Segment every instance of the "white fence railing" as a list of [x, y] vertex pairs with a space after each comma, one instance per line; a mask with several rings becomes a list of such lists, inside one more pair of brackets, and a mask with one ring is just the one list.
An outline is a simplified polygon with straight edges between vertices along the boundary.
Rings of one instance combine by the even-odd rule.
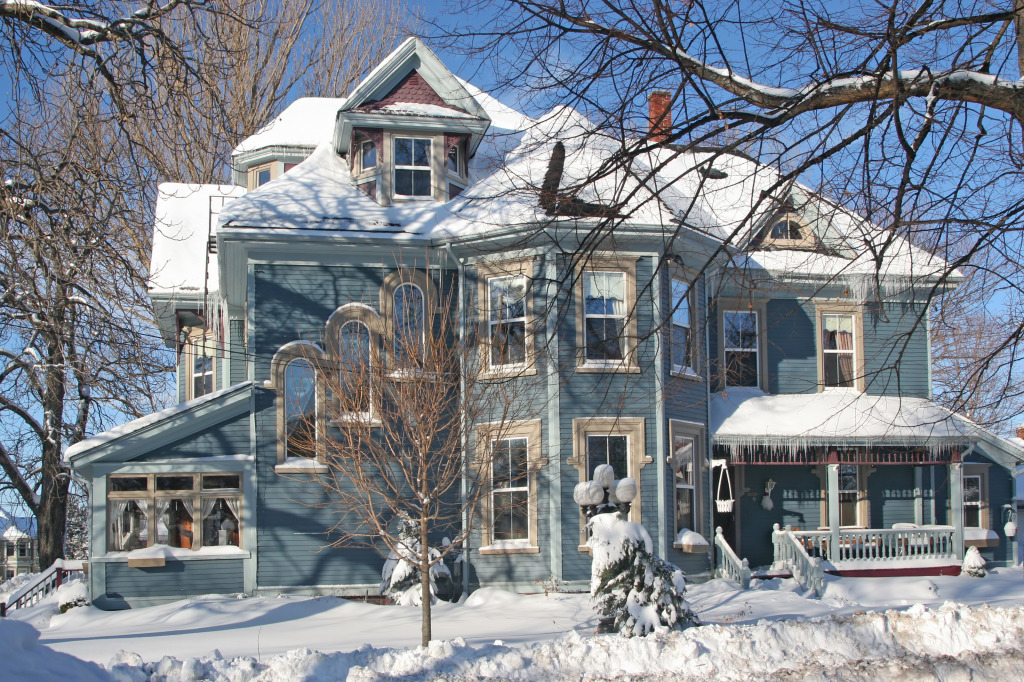
[[816, 596], [820, 598], [824, 591], [824, 573], [821, 557], [809, 555], [804, 544], [788, 526], [781, 530], [778, 524], [774, 524], [772, 539], [774, 547], [775, 566], [786, 566], [791, 572], [794, 579], [806, 589], [812, 590]]
[[714, 543], [718, 550], [718, 575], [738, 583], [742, 589], [748, 589], [751, 579], [751, 572], [747, 558], [739, 559], [724, 537], [722, 528], [718, 527], [715, 532]]
[[954, 528], [946, 527], [904, 529], [845, 529], [835, 532], [829, 530], [809, 531], [791, 531], [809, 555], [827, 560], [833, 563], [854, 561], [874, 563], [910, 562], [923, 559], [957, 560], [954, 542]]

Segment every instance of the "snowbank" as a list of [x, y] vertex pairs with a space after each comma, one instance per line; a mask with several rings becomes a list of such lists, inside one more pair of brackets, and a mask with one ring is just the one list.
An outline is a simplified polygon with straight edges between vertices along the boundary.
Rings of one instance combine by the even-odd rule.
[[6, 619], [0, 621], [0, 664], [3, 678], [9, 680], [32, 680], [36, 682], [66, 682], [70, 680], [77, 682], [108, 681], [112, 679], [109, 673], [96, 664], [83, 661], [67, 654], [60, 653], [39, 643], [40, 632], [27, 623]]

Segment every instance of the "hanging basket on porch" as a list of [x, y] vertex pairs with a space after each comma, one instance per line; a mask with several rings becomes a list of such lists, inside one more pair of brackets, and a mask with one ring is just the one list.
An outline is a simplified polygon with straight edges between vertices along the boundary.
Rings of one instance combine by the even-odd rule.
[[[717, 513], [732, 513], [734, 509], [733, 489], [726, 460], [713, 460], [713, 467], [722, 467], [722, 472], [719, 478], [716, 494], [715, 504]], [[723, 496], [723, 487], [727, 488], [727, 496]]]

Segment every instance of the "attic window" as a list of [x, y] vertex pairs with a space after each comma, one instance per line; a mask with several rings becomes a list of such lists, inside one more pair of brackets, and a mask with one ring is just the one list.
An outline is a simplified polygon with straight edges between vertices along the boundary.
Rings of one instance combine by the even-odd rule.
[[366, 140], [361, 143], [359, 148], [360, 166], [360, 170], [367, 170], [376, 167], [377, 163], [377, 151], [376, 144], [371, 140]]
[[431, 154], [432, 140], [428, 138], [409, 138], [395, 137], [394, 142], [394, 164], [395, 194], [399, 196], [431, 197]]
[[772, 240], [790, 240], [794, 241], [803, 239], [801, 226], [796, 221], [789, 219], [784, 219], [774, 224], [771, 228], [769, 238]]
[[817, 246], [814, 234], [808, 227], [803, 224], [795, 214], [784, 214], [771, 222], [762, 229], [752, 244], [755, 249], [767, 246], [773, 246], [791, 249], [813, 249]]

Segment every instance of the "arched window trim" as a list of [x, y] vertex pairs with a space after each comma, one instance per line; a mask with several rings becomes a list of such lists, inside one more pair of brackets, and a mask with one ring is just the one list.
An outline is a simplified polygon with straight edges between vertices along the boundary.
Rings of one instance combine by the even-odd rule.
[[[284, 345], [276, 352], [271, 361], [269, 388], [277, 392], [276, 411], [277, 456], [278, 467], [289, 469], [317, 469], [323, 467], [324, 455], [321, 439], [326, 432], [326, 425], [324, 415], [325, 393], [323, 383], [319, 378], [327, 356], [319, 345], [306, 341], [293, 341]], [[287, 458], [286, 430], [285, 377], [288, 365], [295, 360], [305, 360], [312, 366], [314, 374], [316, 408], [317, 450], [316, 457], [311, 459], [297, 457]]]
[[[340, 307], [332, 313], [326, 324], [326, 335], [329, 358], [333, 361], [332, 366], [340, 368], [341, 350], [340, 342], [342, 329], [348, 324], [354, 322], [361, 324], [366, 327], [369, 333], [371, 368], [380, 366], [381, 358], [380, 342], [383, 328], [383, 322], [381, 316], [369, 306], [359, 303], [349, 303]], [[372, 408], [370, 412], [354, 414], [348, 419], [345, 415], [337, 414], [331, 422], [348, 422], [354, 419], [359, 421], [374, 420]], [[377, 387], [371, 385], [371, 407], [374, 392]]]
[[438, 300], [437, 292], [431, 279], [424, 271], [416, 269], [399, 268], [385, 277], [380, 289], [380, 317], [383, 324], [383, 329], [387, 351], [385, 355], [388, 365], [392, 369], [401, 369], [395, 366], [393, 347], [395, 337], [394, 318], [394, 296], [401, 285], [410, 284], [419, 288], [423, 295], [424, 303], [424, 352], [429, 354], [434, 316], [437, 312]]
[[[757, 234], [755, 249], [769, 246], [774, 246], [784, 248], [815, 248], [817, 240], [811, 225], [798, 214], [790, 211], [776, 214], [760, 228]], [[773, 238], [771, 234], [775, 226], [783, 222], [791, 222], [797, 225], [801, 235], [799, 239]]]

